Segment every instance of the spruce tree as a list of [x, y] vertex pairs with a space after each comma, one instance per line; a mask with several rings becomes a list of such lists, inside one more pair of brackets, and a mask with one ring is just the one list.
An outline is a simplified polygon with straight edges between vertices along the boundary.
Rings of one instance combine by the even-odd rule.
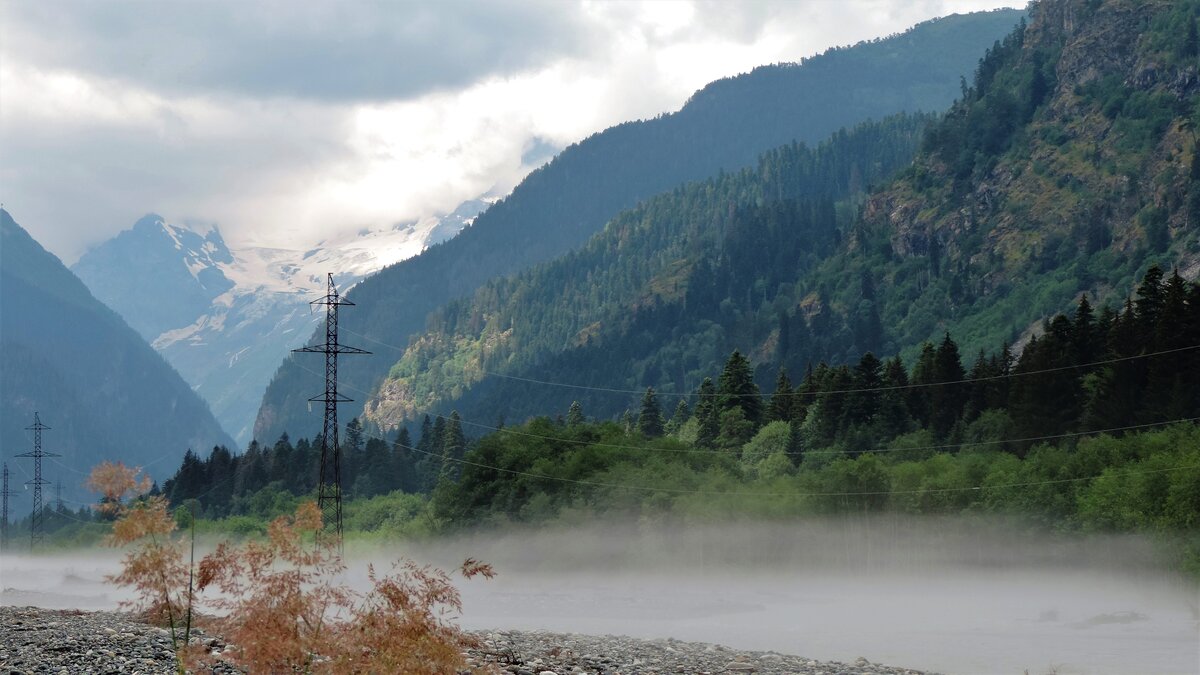
[[386, 484], [388, 490], [401, 490], [405, 492], [415, 492], [418, 487], [415, 475], [413, 444], [407, 427], [401, 426], [393, 443], [391, 466]]
[[868, 351], [860, 359], [852, 374], [852, 389], [856, 390], [846, 396], [846, 408], [843, 414], [843, 427], [870, 425], [879, 409], [880, 397], [879, 389], [882, 385], [882, 373], [883, 365], [875, 355]]
[[442, 475], [454, 479], [460, 474], [460, 460], [465, 456], [466, 442], [462, 429], [461, 419], [457, 411], [452, 411], [450, 417], [445, 423], [442, 439], [442, 462], [441, 471]]
[[567, 413], [566, 422], [567, 426], [571, 428], [578, 427], [584, 423], [584, 417], [581, 404], [577, 400], [572, 402]]
[[686, 399], [681, 398], [678, 403], [671, 418], [666, 425], [664, 429], [665, 433], [670, 434], [675, 434], [687, 421], [691, 414]]
[[936, 437], [940, 439], [948, 438], [951, 429], [961, 417], [964, 404], [964, 385], [960, 383], [966, 378], [957, 346], [947, 332], [935, 354], [933, 380], [938, 386], [929, 387], [930, 426]]
[[757, 427], [761, 425], [763, 417], [763, 405], [758, 387], [754, 384], [752, 371], [749, 362], [738, 350], [734, 350], [726, 362], [718, 383], [718, 404], [721, 411], [726, 411], [734, 407], [740, 407], [745, 420]]
[[770, 402], [770, 420], [790, 422], [792, 418], [794, 392], [785, 368], [780, 367], [777, 377], [775, 389]]
[[657, 401], [653, 387], [648, 387], [642, 398], [641, 407], [637, 426], [640, 433], [648, 438], [660, 437], [663, 433], [663, 422], [661, 409]]
[[699, 424], [697, 440], [697, 445], [704, 447], [714, 447], [715, 443], [720, 431], [719, 413], [716, 390], [711, 378], [705, 378], [699, 388], [696, 415]]

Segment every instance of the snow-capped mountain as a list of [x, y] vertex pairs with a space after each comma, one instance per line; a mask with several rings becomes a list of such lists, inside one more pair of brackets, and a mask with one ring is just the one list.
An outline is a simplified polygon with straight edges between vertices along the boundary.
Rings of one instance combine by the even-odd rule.
[[134, 226], [88, 252], [71, 268], [98, 298], [110, 306], [150, 342], [208, 403], [221, 425], [241, 444], [249, 442], [255, 415], [266, 385], [289, 350], [306, 343], [322, 314], [310, 311], [309, 301], [323, 293], [326, 274], [332, 271], [341, 291], [381, 268], [420, 253], [423, 248], [452, 237], [490, 203], [481, 199], [465, 202], [452, 213], [324, 241], [308, 250], [255, 247], [229, 249], [216, 226], [199, 227], [175, 224], [151, 213], [137, 221]]

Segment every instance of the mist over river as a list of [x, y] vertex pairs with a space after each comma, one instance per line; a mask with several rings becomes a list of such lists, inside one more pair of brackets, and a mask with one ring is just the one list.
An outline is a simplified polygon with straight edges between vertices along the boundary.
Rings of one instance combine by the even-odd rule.
[[[852, 661], [860, 655], [874, 662], [951, 673], [1200, 673], [1200, 590], [1165, 566], [1148, 541], [1132, 537], [1068, 537], [1030, 534], [995, 522], [877, 517], [780, 524], [679, 525], [663, 522], [480, 534], [419, 543], [350, 543], [348, 582], [366, 588], [366, 561], [386, 569], [387, 560], [402, 555], [450, 568], [469, 556], [493, 563], [499, 577], [459, 583], [465, 605], [460, 624], [469, 629], [532, 629], [711, 642], [743, 649], [772, 650], [824, 660]], [[0, 604], [110, 610], [125, 595], [102, 582], [119, 564], [115, 551], [103, 550], [63, 556], [0, 556]]]

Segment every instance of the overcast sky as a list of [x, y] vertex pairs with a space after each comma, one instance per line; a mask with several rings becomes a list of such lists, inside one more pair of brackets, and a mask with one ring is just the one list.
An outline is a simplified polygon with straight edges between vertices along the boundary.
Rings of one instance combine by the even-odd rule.
[[259, 244], [303, 248], [338, 233], [376, 228], [440, 212], [484, 193], [503, 194], [546, 158], [545, 148], [561, 148], [615, 123], [675, 110], [704, 83], [767, 63], [798, 60], [826, 49], [896, 32], [935, 16], [1024, 4], [1007, 0], [792, 0], [783, 2], [715, 0], [629, 2], [500, 0], [416, 2], [226, 0], [99, 2], [0, 0], [0, 199], [18, 222], [68, 263], [152, 210], [178, 222], [218, 223], [231, 245]]

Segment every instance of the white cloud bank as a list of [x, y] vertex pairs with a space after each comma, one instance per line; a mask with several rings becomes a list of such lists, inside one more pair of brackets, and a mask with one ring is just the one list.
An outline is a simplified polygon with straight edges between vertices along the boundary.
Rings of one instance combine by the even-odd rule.
[[353, 3], [214, 0], [188, 3], [107, 2], [0, 3], [0, 197], [17, 220], [67, 263], [151, 210], [177, 221], [218, 222], [230, 243], [303, 247], [348, 230], [383, 227], [452, 208], [484, 192], [505, 193], [541, 160], [544, 146], [562, 147], [615, 123], [672, 111], [705, 83], [771, 62], [793, 61], [835, 46], [893, 33], [934, 16], [1014, 5], [1011, 0], [821, 0], [735, 3], [718, 0], [531, 2]]

